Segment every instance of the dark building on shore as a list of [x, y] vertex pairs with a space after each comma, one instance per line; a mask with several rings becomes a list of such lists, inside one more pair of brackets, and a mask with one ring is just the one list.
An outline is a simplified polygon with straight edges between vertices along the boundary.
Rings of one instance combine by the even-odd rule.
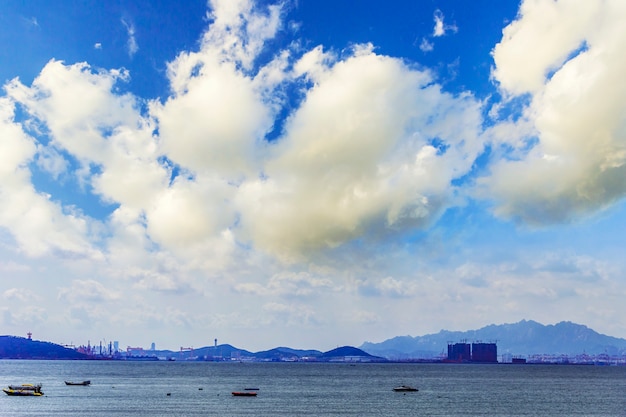
[[487, 343], [478, 342], [470, 344], [466, 343], [448, 343], [448, 356], [447, 361], [452, 362], [465, 362], [488, 363], [497, 363], [497, 345], [494, 343]]
[[459, 362], [469, 362], [471, 359], [471, 353], [470, 344], [466, 343], [457, 343], [453, 344], [449, 343], [448, 346], [448, 361]]
[[472, 343], [472, 362], [497, 363], [497, 347], [495, 343]]

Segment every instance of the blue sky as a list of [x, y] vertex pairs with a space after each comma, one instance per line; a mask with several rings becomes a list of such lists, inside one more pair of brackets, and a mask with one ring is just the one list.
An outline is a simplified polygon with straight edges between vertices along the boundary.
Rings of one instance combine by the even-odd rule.
[[377, 2], [216, 0], [179, 2], [9, 2], [0, 6], [0, 148], [0, 334], [24, 335], [30, 330], [37, 339], [76, 344], [118, 340], [120, 345], [170, 347], [211, 345], [214, 339], [254, 351], [283, 346], [324, 350], [402, 335], [416, 335], [531, 319], [547, 324], [569, 319], [613, 336], [626, 337], [623, 319], [626, 169], [626, 85], [623, 81], [626, 7], [621, 1], [403, 1]]

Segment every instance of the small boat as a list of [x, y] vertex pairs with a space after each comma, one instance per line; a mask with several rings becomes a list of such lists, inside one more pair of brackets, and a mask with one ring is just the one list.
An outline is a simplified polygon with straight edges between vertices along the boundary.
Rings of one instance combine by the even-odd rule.
[[401, 385], [396, 387], [395, 388], [394, 386], [393, 391], [398, 392], [414, 392], [419, 390], [417, 388], [406, 385]]
[[251, 397], [253, 396], [257, 396], [257, 392], [255, 391], [233, 391], [232, 394], [234, 396], [247, 396]]
[[66, 385], [71, 386], [86, 386], [90, 385], [90, 380], [84, 380], [86, 381], [76, 382], [68, 381], [64, 381]]
[[7, 395], [14, 396], [42, 396], [44, 395], [41, 389], [41, 384], [36, 385], [30, 384], [23, 384], [21, 385], [9, 385], [8, 388], [3, 388], [3, 390]]

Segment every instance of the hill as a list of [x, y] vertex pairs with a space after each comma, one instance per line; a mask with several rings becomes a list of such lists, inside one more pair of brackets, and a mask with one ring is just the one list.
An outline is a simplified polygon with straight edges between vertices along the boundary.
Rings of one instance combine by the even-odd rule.
[[193, 358], [196, 360], [233, 360], [278, 361], [315, 361], [319, 362], [340, 361], [361, 361], [374, 362], [387, 361], [383, 358], [374, 356], [358, 348], [349, 346], [340, 347], [327, 352], [323, 352], [316, 350], [300, 350], [287, 347], [279, 347], [268, 350], [255, 353], [228, 345], [221, 345], [195, 349], [192, 351], [179, 352], [164, 350], [153, 352], [156, 356], [164, 358], [170, 358], [178, 360], [186, 360]]
[[165, 350], [157, 350], [153, 351], [139, 349], [129, 357], [125, 352], [117, 353], [110, 357], [97, 355], [92, 356], [52, 343], [39, 341], [13, 336], [0, 336], [0, 359], [115, 359], [154, 360], [158, 358], [180, 360], [215, 361], [247, 360], [258, 361], [314, 361], [321, 362], [340, 361], [381, 362], [387, 359], [371, 355], [358, 348], [347, 346], [337, 348], [327, 352], [322, 352], [315, 350], [299, 350], [286, 347], [281, 347], [255, 353], [226, 344], [177, 351]]
[[89, 359], [88, 356], [73, 349], [66, 348], [62, 346], [48, 342], [38, 341], [20, 337], [12, 336], [0, 336], [0, 358], [7, 359]]
[[431, 358], [443, 355], [447, 350], [447, 342], [458, 342], [462, 340], [472, 341], [497, 342], [499, 354], [524, 355], [542, 354], [563, 355], [576, 355], [585, 353], [591, 355], [605, 354], [616, 355], [626, 354], [626, 340], [600, 334], [583, 325], [567, 322], [561, 322], [554, 325], [544, 325], [534, 321], [523, 320], [518, 323], [486, 326], [477, 330], [463, 331], [453, 331], [441, 330], [439, 333], [413, 337], [409, 336], [398, 336], [379, 343], [366, 342], [359, 347], [368, 353], [385, 357], [390, 359]]
[[179, 360], [185, 360], [192, 357], [196, 357], [206, 359], [211, 359], [228, 358], [240, 356], [247, 356], [252, 353], [246, 350], [237, 348], [229, 344], [224, 344], [216, 346], [211, 346], [196, 348], [192, 350], [178, 351], [165, 350], [147, 351], [146, 353], [155, 355], [162, 358], [169, 358]]
[[286, 347], [280, 347], [269, 350], [257, 352], [252, 356], [259, 360], [280, 360], [292, 358], [293, 359], [299, 359], [313, 357], [318, 357], [322, 355], [322, 352], [315, 350], [299, 350], [293, 349]]

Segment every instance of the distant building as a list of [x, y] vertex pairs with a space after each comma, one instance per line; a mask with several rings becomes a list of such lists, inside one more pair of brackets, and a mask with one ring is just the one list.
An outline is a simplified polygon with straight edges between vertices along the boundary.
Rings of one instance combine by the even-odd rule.
[[449, 343], [448, 346], [448, 360], [456, 362], [467, 362], [471, 360], [471, 353], [470, 344], [466, 343], [457, 343], [453, 344]]
[[486, 343], [478, 342], [470, 344], [462, 342], [464, 343], [448, 343], [448, 354], [447, 361], [452, 362], [468, 362], [491, 363], [497, 363], [497, 347], [495, 343]]
[[497, 363], [497, 347], [495, 343], [472, 343], [472, 347], [471, 358], [472, 362], [491, 363]]

